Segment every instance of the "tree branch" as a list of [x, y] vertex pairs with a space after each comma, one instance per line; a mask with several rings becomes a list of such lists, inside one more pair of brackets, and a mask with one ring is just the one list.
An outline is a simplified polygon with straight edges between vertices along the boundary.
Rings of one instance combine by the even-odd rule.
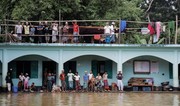
[[154, 0], [151, 0], [148, 8], [145, 13], [147, 13], [149, 11]]

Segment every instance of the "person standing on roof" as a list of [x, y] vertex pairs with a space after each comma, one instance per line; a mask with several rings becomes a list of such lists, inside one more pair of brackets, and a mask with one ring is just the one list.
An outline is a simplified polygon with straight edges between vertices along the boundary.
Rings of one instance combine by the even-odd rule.
[[15, 26], [15, 33], [17, 34], [19, 42], [20, 41], [22, 40], [22, 35], [23, 27], [20, 22], [17, 23], [19, 24]]
[[111, 32], [110, 38], [110, 42], [113, 43], [115, 42], [115, 22], [112, 22], [111, 26], [110, 27], [110, 34]]
[[66, 43], [68, 39], [69, 27], [68, 22], [65, 22], [65, 24], [63, 28], [63, 35], [62, 39], [63, 43]]
[[106, 43], [110, 43], [110, 39], [111, 31], [111, 27], [109, 26], [109, 22], [106, 22], [106, 25], [104, 27], [105, 41]]
[[74, 20], [72, 24], [73, 24], [73, 42], [78, 43], [79, 29], [79, 27], [76, 20]]

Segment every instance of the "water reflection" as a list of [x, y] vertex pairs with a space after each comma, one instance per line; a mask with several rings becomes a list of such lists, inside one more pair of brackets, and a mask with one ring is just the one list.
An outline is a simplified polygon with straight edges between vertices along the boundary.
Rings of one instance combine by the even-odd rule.
[[0, 106], [48, 106], [86, 106], [84, 105], [91, 106], [139, 106], [179, 106], [180, 104], [180, 94], [176, 93], [138, 93], [129, 92], [125, 93], [20, 93], [4, 94], [6, 93], [0, 94]]
[[174, 95], [173, 100], [173, 106], [179, 106], [180, 102], [179, 100], [179, 96], [178, 95]]

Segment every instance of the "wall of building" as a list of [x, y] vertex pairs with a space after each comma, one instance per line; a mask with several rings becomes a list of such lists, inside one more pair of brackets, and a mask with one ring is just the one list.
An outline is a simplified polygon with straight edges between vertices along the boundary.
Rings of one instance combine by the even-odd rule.
[[[13, 60], [19, 57], [27, 55], [30, 55], [29, 59], [31, 59], [32, 54], [37, 56], [36, 58], [39, 62], [39, 66], [41, 66], [44, 59], [46, 60], [50, 59], [61, 64], [58, 66], [58, 70], [61, 70], [63, 67], [63, 63], [67, 61], [76, 59], [77, 61], [77, 70], [80, 71], [80, 75], [82, 76], [85, 70], [89, 71], [91, 68], [91, 63], [90, 61], [94, 59], [99, 59], [99, 58], [96, 57], [102, 56], [100, 59], [109, 59], [113, 61], [113, 77], [110, 81], [110, 83], [112, 82], [116, 82], [116, 78], [115, 77], [117, 72], [117, 68], [121, 67], [122, 65], [123, 69], [124, 79], [124, 84], [126, 85], [129, 78], [133, 76], [142, 77], [153, 77], [155, 81], [155, 85], [159, 85], [160, 83], [161, 82], [166, 81], [170, 81], [171, 86], [173, 83], [177, 88], [178, 84], [175, 82], [178, 82], [178, 72], [177, 67], [180, 62], [180, 51], [179, 46], [175, 45], [167, 45], [162, 46], [146, 45], [145, 46], [141, 45], [121, 45], [111, 44], [113, 45], [105, 44], [101, 44], [97, 45], [93, 44], [85, 44], [87, 45], [79, 44], [21, 44], [0, 44], [0, 60], [5, 63], [12, 61]], [[154, 58], [150, 57], [147, 59], [154, 59], [159, 61], [159, 73], [152, 73], [148, 75], [142, 74], [134, 74], [133, 71], [133, 67], [132, 58], [135, 58], [141, 56], [146, 56], [144, 55], [151, 56], [156, 56]], [[169, 62], [173, 64], [175, 64], [172, 70], [176, 73], [174, 75], [173, 73], [174, 80], [170, 79], [169, 78], [169, 68], [168, 66]], [[39, 71], [38, 75], [38, 79], [32, 79], [29, 81], [37, 82], [37, 85], [42, 85], [42, 80], [41, 82], [42, 75], [42, 71]], [[4, 67], [1, 67], [2, 70], [4, 68], [3, 73], [3, 78], [5, 77], [6, 73], [6, 63], [5, 66], [4, 64], [5, 68]], [[19, 79], [13, 79], [16, 85]], [[86, 56], [87, 55], [95, 55], [95, 57], [92, 56], [91, 58], [87, 57]], [[39, 67], [39, 70], [42, 70], [42, 67]], [[85, 56], [86, 57], [82, 58], [81, 57], [81, 56]], [[46, 58], [40, 58], [44, 56]], [[26, 60], [27, 58], [22, 57]], [[81, 81], [82, 83], [82, 78]]]
[[[123, 77], [123, 82], [125, 86], [128, 84], [128, 80], [132, 77], [150, 77], [154, 78], [154, 82], [155, 86], [160, 86], [161, 82], [168, 81], [169, 81], [171, 85], [173, 84], [172, 79], [169, 78], [169, 62], [166, 61], [155, 57], [149, 56], [142, 56], [144, 57], [139, 57], [132, 59], [128, 61], [123, 64], [123, 73], [124, 79]], [[142, 74], [134, 74], [133, 69], [133, 61], [136, 60], [145, 60], [143, 59], [153, 61], [157, 61], [159, 64], [159, 71], [158, 73]], [[102, 57], [93, 55], [89, 55], [87, 56], [81, 56], [73, 59], [70, 61], [76, 61], [77, 63], [77, 72], [78, 70], [80, 77], [81, 75], [81, 79], [80, 81], [82, 85], [83, 83], [83, 79], [84, 71], [86, 71], [90, 72], [91, 68], [91, 61], [93, 60], [104, 61], [102, 60], [107, 60], [109, 59]], [[38, 78], [34, 79], [32, 78], [31, 77], [29, 85], [30, 84], [33, 82], [35, 82], [37, 86], [41, 86], [42, 84], [42, 61], [52, 61], [44, 57], [40, 56], [26, 56], [21, 58], [15, 59], [18, 60], [38, 60], [39, 67], [38, 72]], [[117, 66], [118, 65], [114, 62], [113, 61], [112, 72], [113, 70], [113, 75], [112, 79], [109, 79], [109, 84], [116, 82]], [[14, 85], [16, 85], [18, 84], [18, 80], [16, 77], [13, 81]]]
[[[29, 82], [29, 86], [33, 81], [37, 86], [42, 86], [42, 76], [43, 78], [42, 74], [43, 76], [42, 69], [42, 62], [45, 61], [51, 61], [51, 60], [42, 56], [34, 55], [28, 55], [30, 56], [25, 56], [15, 59], [17, 62], [17, 60], [20, 61], [28, 61], [26, 60], [30, 61], [33, 60], [31, 61], [36, 61], [37, 59], [38, 63], [38, 78], [30, 78]], [[17, 78], [13, 78], [13, 83], [16, 87], [18, 84], [19, 79]]]
[[152, 73], [148, 74], [134, 74], [133, 67], [133, 61], [136, 60], [142, 60], [144, 59], [144, 55], [143, 57], [139, 57], [132, 59], [128, 61], [123, 64], [123, 72], [124, 80], [123, 78], [124, 85], [127, 85], [128, 84], [128, 80], [132, 77], [142, 77], [153, 78], [154, 80], [154, 85], [156, 86], [160, 86], [162, 82], [169, 81], [171, 86], [172, 84], [173, 86], [173, 81], [174, 80], [170, 79], [169, 66], [169, 62], [166, 61], [155, 57], [149, 56], [145, 56], [145, 60], [155, 61], [158, 62], [159, 66], [158, 64], [159, 72]]
[[[83, 84], [83, 79], [84, 71], [88, 71], [88, 74], [90, 72], [91, 68], [91, 61], [93, 60], [104, 61], [109, 59], [102, 57], [98, 56], [94, 56], [90, 55], [91, 56], [84, 56], [73, 59], [73, 60], [77, 61], [77, 70], [81, 78], [80, 83]], [[114, 61], [112, 64], [112, 73], [113, 71], [112, 76], [113, 76], [112, 79], [109, 79], [109, 84], [113, 83], [111, 82], [116, 82], [116, 76], [115, 78], [117, 71], [117, 65]]]

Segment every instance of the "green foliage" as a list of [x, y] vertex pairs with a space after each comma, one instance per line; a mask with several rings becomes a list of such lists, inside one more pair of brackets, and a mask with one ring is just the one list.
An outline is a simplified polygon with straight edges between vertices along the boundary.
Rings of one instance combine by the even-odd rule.
[[0, 36], [0, 43], [4, 42], [5, 39], [4, 36]]
[[55, 19], [55, 14], [54, 7], [55, 3], [53, 1], [49, 0], [42, 0], [44, 1], [40, 0], [39, 1], [33, 0], [20, 0], [19, 3], [16, 4], [12, 12], [12, 18], [18, 20], [34, 20], [34, 19], [38, 20], [42, 19], [43, 20], [51, 19], [51, 21], [54, 17]]
[[[166, 21], [175, 20], [175, 16], [177, 13], [180, 17], [180, 0], [154, 0], [151, 5], [149, 10], [147, 12], [145, 11], [149, 8], [150, 2], [152, 0], [1, 0], [0, 5], [0, 19], [4, 19], [27, 20], [59, 20], [59, 12], [61, 15], [61, 19], [66, 20], [72, 20], [76, 19], [81, 20], [107, 20], [105, 19], [112, 20], [120, 20], [118, 19], [133, 21], [142, 21], [147, 20], [146, 18], [147, 14], [149, 14], [151, 21], [159, 21], [163, 22]], [[135, 43], [144, 44], [148, 42], [149, 38], [150, 37], [144, 36], [142, 36], [134, 32], [132, 33], [128, 33], [124, 36], [125, 35], [121, 36], [124, 38], [121, 40], [125, 42], [123, 43], [129, 43], [133, 44]], [[140, 24], [128, 24], [128, 27], [136, 28], [143, 27]], [[104, 25], [104, 22], [98, 22], [94, 23], [84, 23], [82, 24], [93, 25]], [[163, 37], [167, 38], [167, 36], [163, 36]]]
[[0, 2], [0, 18], [2, 19], [9, 18], [7, 19], [26, 20], [47, 20], [45, 19], [58, 20], [59, 18], [59, 9], [61, 14], [61, 15], [64, 20], [75, 19], [120, 19], [118, 18], [133, 20], [140, 20], [142, 12], [142, 11], [138, 5], [138, 4], [140, 0], [112, 0], [2, 0], [2, 2]]
[[[175, 20], [175, 15], [178, 14], [180, 15], [180, 3], [179, 3], [180, 1], [178, 0], [153, 0], [152, 5], [150, 7], [149, 11], [147, 13], [149, 14], [151, 21], [163, 21], [161, 22], [166, 21]], [[143, 0], [143, 2], [141, 4], [141, 8], [144, 9], [145, 12], [148, 8], [151, 0]]]
[[[5, 18], [9, 19], [28, 20], [58, 20], [59, 18], [59, 9], [61, 14], [62, 19], [66, 20], [73, 19], [114, 19], [119, 19], [119, 18], [127, 20], [135, 21], [139, 21], [146, 17], [144, 12], [146, 11], [148, 7], [150, 2], [147, 2], [151, 0], [1, 0], [0, 5], [0, 19], [5, 19]], [[180, 1], [178, 0], [154, 0], [150, 9], [147, 14], [150, 14], [150, 18], [153, 20], [162, 20], [160, 21], [174, 20], [175, 18], [175, 14], [179, 14], [180, 16]]]

